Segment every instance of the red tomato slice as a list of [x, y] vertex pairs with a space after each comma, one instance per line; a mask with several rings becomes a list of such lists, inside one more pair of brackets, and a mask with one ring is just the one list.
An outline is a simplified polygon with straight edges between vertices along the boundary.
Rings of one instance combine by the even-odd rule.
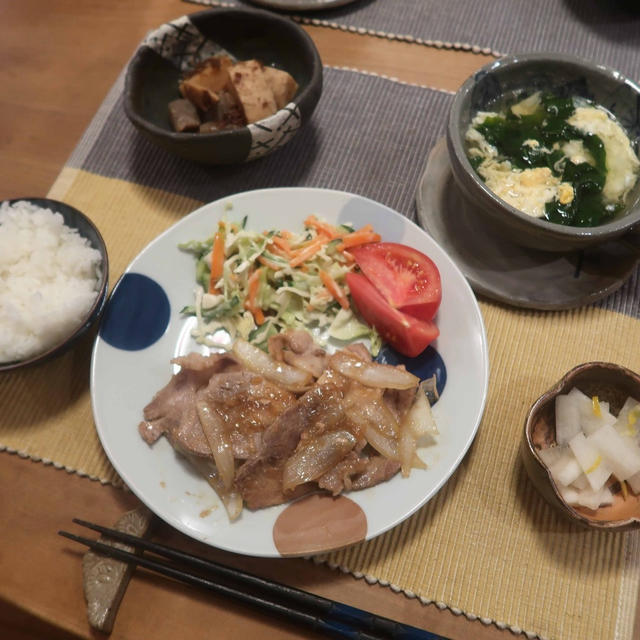
[[392, 307], [422, 320], [432, 320], [440, 304], [442, 295], [440, 274], [434, 262], [424, 254], [410, 247], [398, 243], [380, 242], [362, 245], [349, 250], [362, 272], [375, 286]]
[[367, 277], [359, 273], [346, 273], [346, 281], [350, 290], [351, 296], [360, 313], [367, 323], [375, 327], [384, 341], [388, 343], [399, 352], [409, 357], [414, 357], [420, 354], [439, 334], [439, 330], [433, 322], [420, 320], [391, 307], [378, 290]]

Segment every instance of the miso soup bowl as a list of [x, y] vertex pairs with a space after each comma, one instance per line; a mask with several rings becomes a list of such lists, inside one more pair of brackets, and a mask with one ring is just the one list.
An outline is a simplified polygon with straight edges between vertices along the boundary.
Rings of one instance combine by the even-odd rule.
[[637, 155], [640, 142], [640, 86], [613, 69], [578, 58], [557, 54], [536, 53], [507, 56], [486, 65], [465, 81], [455, 96], [450, 113], [447, 131], [447, 144], [453, 176], [463, 195], [476, 205], [488, 229], [518, 245], [550, 252], [564, 252], [604, 243], [628, 233], [640, 222], [640, 179], [628, 195], [624, 209], [613, 219], [597, 227], [565, 226], [529, 216], [515, 208], [496, 195], [488, 188], [470, 163], [466, 153], [465, 134], [475, 115], [480, 111], [492, 111], [504, 95], [529, 95], [537, 91], [548, 91], [563, 97], [581, 97], [592, 101], [608, 110], [625, 130]]

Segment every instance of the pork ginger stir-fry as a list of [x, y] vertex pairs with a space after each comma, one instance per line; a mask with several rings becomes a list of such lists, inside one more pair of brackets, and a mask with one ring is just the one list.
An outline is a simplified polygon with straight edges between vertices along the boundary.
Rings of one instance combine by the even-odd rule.
[[407, 477], [412, 467], [425, 468], [415, 449], [426, 438], [432, 439], [437, 432], [428, 401], [416, 377], [401, 367], [374, 363], [366, 347], [357, 343], [331, 355], [316, 345], [308, 332], [292, 329], [269, 339], [269, 355], [245, 341], [237, 340], [231, 353], [205, 356], [193, 353], [172, 360], [182, 368], [145, 408], [139, 432], [149, 445], [165, 434], [172, 446], [187, 458], [202, 472], [221, 498], [232, 520], [239, 516], [244, 504], [252, 510], [279, 504], [313, 491], [325, 490], [334, 495], [373, 486], [401, 472]]

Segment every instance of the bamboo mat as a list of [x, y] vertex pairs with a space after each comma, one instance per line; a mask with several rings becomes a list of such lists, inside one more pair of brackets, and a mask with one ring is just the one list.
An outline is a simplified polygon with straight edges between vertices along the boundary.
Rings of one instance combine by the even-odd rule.
[[[639, 590], [640, 533], [611, 534], [580, 531], [559, 518], [534, 491], [525, 474], [518, 453], [525, 413], [532, 402], [570, 367], [587, 360], [609, 360], [640, 371], [640, 322], [637, 272], [621, 290], [600, 304], [572, 311], [550, 313], [516, 310], [484, 300], [480, 302], [488, 334], [491, 375], [486, 412], [473, 446], [454, 476], [428, 505], [395, 529], [371, 541], [315, 559], [371, 581], [378, 581], [410, 596], [535, 637], [554, 639], [630, 640]], [[93, 219], [105, 237], [111, 260], [110, 282], [114, 283], [127, 264], [151, 239], [200, 204], [241, 190], [270, 186], [315, 186], [342, 189], [374, 198], [414, 219], [413, 196], [426, 156], [444, 130], [450, 94], [353, 71], [325, 68], [325, 91], [311, 122], [279, 152], [253, 163], [233, 168], [206, 168], [180, 161], [150, 146], [129, 124], [122, 111], [122, 76], [116, 84], [48, 195], [79, 207]], [[111, 484], [120, 482], [100, 447], [93, 425], [88, 384], [91, 335], [73, 351], [39, 367], [0, 377], [0, 448]]]

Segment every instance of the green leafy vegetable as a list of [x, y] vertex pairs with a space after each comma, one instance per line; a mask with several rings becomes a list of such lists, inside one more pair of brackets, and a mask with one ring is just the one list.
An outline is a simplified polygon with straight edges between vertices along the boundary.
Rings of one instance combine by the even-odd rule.
[[[549, 94], [541, 94], [539, 106], [531, 113], [520, 115], [513, 112], [512, 107], [507, 108], [504, 114], [487, 117], [475, 127], [491, 145], [497, 149], [499, 156], [521, 170], [543, 167], [549, 168], [553, 175], [573, 186], [574, 196], [570, 203], [562, 203], [556, 198], [545, 204], [545, 216], [549, 221], [561, 224], [577, 226], [597, 226], [621, 211], [622, 205], [605, 204], [602, 194], [607, 175], [605, 146], [598, 136], [580, 130], [566, 122], [576, 110], [572, 98], [562, 98]], [[575, 164], [567, 159], [559, 147], [571, 141], [581, 141], [593, 158], [594, 164], [583, 162]], [[482, 156], [470, 156], [473, 168], [478, 170], [483, 161]]]

